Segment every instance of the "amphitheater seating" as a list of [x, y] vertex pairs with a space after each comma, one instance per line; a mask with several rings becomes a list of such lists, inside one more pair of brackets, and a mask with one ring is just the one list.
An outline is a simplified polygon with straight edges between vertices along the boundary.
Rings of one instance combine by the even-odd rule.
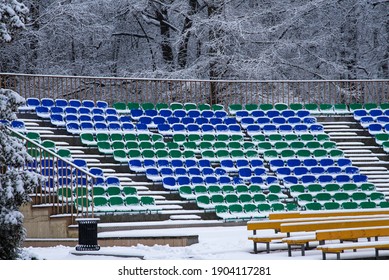
[[[366, 190], [367, 177], [360, 173], [329, 138], [315, 116], [322, 114], [353, 114], [362, 118], [367, 117], [366, 108], [341, 104], [275, 104], [233, 104], [225, 108], [220, 105], [186, 103], [156, 104], [151, 103], [117, 102], [110, 107], [103, 101], [91, 101], [42, 99], [37, 101], [32, 99], [27, 107], [36, 111], [38, 117], [50, 120], [53, 125], [62, 126], [70, 133], [79, 137], [84, 145], [98, 148], [101, 153], [114, 158], [118, 163], [127, 164], [131, 171], [145, 174], [148, 179], [163, 186], [166, 190], [178, 192], [182, 198], [195, 201], [200, 209], [215, 211], [221, 219], [254, 219], [267, 216], [270, 212], [303, 209], [311, 210], [376, 207], [383, 202], [382, 193], [376, 192], [374, 186]], [[121, 194], [123, 202], [117, 199], [109, 200], [105, 194], [97, 200], [100, 211], [127, 211], [125, 195]], [[379, 117], [379, 107], [367, 106], [372, 114], [366, 122], [386, 120]], [[355, 193], [367, 195], [360, 200]], [[323, 186], [322, 190], [314, 189], [317, 185]], [[380, 136], [382, 143], [387, 140], [384, 136]], [[111, 205], [118, 205], [116, 210]], [[67, 155], [62, 149], [61, 154]]]

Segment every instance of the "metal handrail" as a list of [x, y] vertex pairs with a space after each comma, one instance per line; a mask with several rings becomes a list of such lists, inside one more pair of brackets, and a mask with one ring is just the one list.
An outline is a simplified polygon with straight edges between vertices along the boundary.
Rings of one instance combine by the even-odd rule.
[[35, 77], [39, 77], [46, 78], [44, 77], [57, 78], [61, 78], [84, 79], [96, 79], [119, 80], [126, 80], [149, 81], [167, 81], [190, 82], [211, 82], [234, 83], [270, 83], [274, 82], [279, 83], [300, 83], [317, 82], [315, 83], [326, 82], [349, 83], [356, 82], [389, 82], [389, 80], [385, 79], [369, 79], [347, 80], [336, 79], [324, 80], [312, 80], [308, 79], [304, 80], [241, 80], [207, 79], [176, 79], [154, 78], [120, 77], [98, 76], [86, 76], [54, 75], [32, 74], [16, 73], [0, 73], [0, 76], [16, 76]]
[[[48, 203], [59, 213], [66, 214], [70, 214], [73, 222], [76, 216], [94, 217], [94, 208], [93, 203], [86, 205], [84, 205], [84, 198], [89, 201], [89, 196], [87, 192], [83, 193], [79, 196], [78, 191], [82, 187], [73, 182], [69, 185], [63, 186], [57, 186], [56, 192], [51, 191], [46, 191], [45, 187], [43, 192], [42, 189], [40, 193], [36, 189], [35, 196], [35, 200], [33, 203], [41, 204]], [[93, 188], [94, 182], [97, 178], [97, 176], [82, 168], [67, 159], [62, 157], [38, 143], [30, 139], [23, 134], [15, 130], [8, 126], [6, 127], [9, 131], [29, 144], [33, 147], [38, 148], [42, 152], [49, 155], [39, 159], [43, 160], [54, 159], [63, 161], [65, 167], [69, 167], [72, 172], [75, 170], [77, 171], [76, 179], [80, 178], [84, 175], [86, 179], [92, 178], [91, 186], [92, 190], [90, 194], [92, 202], [93, 200]], [[63, 200], [60, 199], [57, 193], [60, 189], [67, 189], [68, 186], [72, 193], [77, 191], [77, 198], [80, 198], [82, 202], [81, 206], [76, 208], [74, 212], [74, 201], [72, 196]], [[53, 180], [56, 178], [53, 175]], [[41, 200], [38, 202], [38, 197]]]

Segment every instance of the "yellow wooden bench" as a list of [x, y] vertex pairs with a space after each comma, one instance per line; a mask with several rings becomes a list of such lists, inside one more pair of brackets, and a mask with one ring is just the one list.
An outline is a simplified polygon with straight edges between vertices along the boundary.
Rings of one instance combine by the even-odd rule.
[[316, 235], [306, 236], [304, 238], [300, 238], [290, 237], [290, 232], [315, 232], [319, 230], [348, 228], [370, 227], [385, 226], [389, 226], [389, 217], [384, 215], [380, 216], [381, 217], [373, 216], [353, 217], [349, 217], [345, 219], [341, 219], [329, 220], [306, 222], [286, 223], [281, 224], [280, 233], [286, 233], [288, 237], [283, 239], [283, 242], [287, 243], [288, 247], [288, 256], [292, 256], [291, 255], [292, 246], [297, 246], [301, 248], [302, 255], [305, 255], [305, 247], [309, 247], [309, 242], [318, 241]]
[[[326, 258], [326, 253], [337, 253], [337, 259], [340, 259], [340, 253], [346, 250], [345, 245], [348, 249], [352, 249], [356, 252], [356, 249], [368, 248], [366, 246], [360, 245], [361, 243], [344, 244], [345, 246], [341, 246], [337, 244], [324, 245], [325, 241], [330, 240], [340, 240], [341, 242], [345, 240], [354, 240], [358, 241], [359, 238], [367, 238], [368, 241], [370, 241], [372, 237], [377, 242], [379, 237], [385, 237], [389, 236], [389, 226], [381, 226], [377, 227], [373, 227], [351, 228], [342, 229], [324, 230], [316, 231], [316, 238], [321, 245], [316, 248], [322, 251], [324, 261]], [[378, 258], [378, 251], [386, 248], [381, 246], [383, 244], [379, 243], [368, 242], [367, 246], [368, 245], [373, 246], [379, 245], [376, 249], [376, 258]], [[343, 250], [339, 249], [343, 248]]]
[[326, 254], [329, 253], [333, 253], [337, 255], [337, 258], [339, 261], [340, 257], [340, 253], [345, 252], [343, 251], [347, 250], [368, 249], [369, 248], [375, 249], [375, 256], [377, 260], [379, 257], [379, 251], [382, 250], [389, 250], [389, 241], [373, 241], [369, 242], [349, 243], [332, 244], [318, 246], [317, 249], [321, 250], [323, 253], [323, 260], [327, 259], [326, 258]]
[[[258, 243], [265, 243], [267, 253], [271, 252], [270, 251], [270, 243], [275, 240], [282, 240], [280, 239], [290, 236], [285, 233], [279, 233], [281, 229], [281, 225], [287, 223], [305, 222], [326, 221], [332, 220], [355, 219], [373, 217], [389, 217], [389, 215], [381, 215], [371, 216], [370, 215], [366, 216], [357, 217], [351, 216], [344, 216], [322, 217], [299, 218], [287, 219], [274, 220], [258, 221], [251, 221], [247, 222], [247, 229], [253, 231], [253, 235], [248, 237], [249, 240], [253, 241], [254, 253], [258, 253], [257, 246]], [[257, 236], [257, 231], [260, 230], [270, 230], [268, 229], [274, 230], [274, 234], [262, 236]]]
[[269, 220], [287, 219], [296, 218], [322, 217], [341, 216], [355, 216], [378, 215], [382, 215], [389, 214], [389, 209], [385, 209], [375, 208], [375, 209], [343, 210], [320, 211], [302, 211], [280, 212], [275, 212], [268, 215]]

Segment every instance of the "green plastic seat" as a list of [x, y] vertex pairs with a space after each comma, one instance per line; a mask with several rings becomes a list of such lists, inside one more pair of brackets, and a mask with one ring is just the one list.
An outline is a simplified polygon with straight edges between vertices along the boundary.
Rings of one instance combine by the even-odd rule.
[[167, 142], [166, 144], [166, 148], [169, 150], [178, 150], [180, 149], [180, 145], [178, 143], [174, 142]]
[[137, 135], [135, 134], [130, 133], [126, 133], [125, 135], [124, 133], [124, 141], [137, 141]]
[[[216, 134], [216, 138], [215, 140], [217, 141], [228, 142], [232, 139], [229, 138], [231, 137], [227, 134], [218, 134], [217, 136]], [[236, 141], [234, 140], [232, 140], [232, 141]]]
[[314, 141], [310, 141], [306, 143], [305, 146], [307, 149], [311, 150], [315, 150], [321, 148], [321, 146], [320, 142]]
[[263, 152], [263, 157], [265, 161], [270, 161], [270, 160], [279, 158], [278, 155], [277, 151], [273, 150], [267, 150]]
[[285, 211], [285, 204], [284, 204], [280, 202], [275, 202], [271, 204], [272, 211], [275, 212], [280, 212]]
[[150, 140], [153, 142], [157, 142], [164, 141], [164, 139], [163, 135], [155, 133], [151, 135]]
[[182, 103], [178, 102], [172, 102], [170, 105], [170, 109], [174, 111], [175, 110], [177, 110], [184, 109], [184, 105]]
[[151, 135], [144, 133], [139, 134], [137, 136], [137, 140], [138, 142], [147, 141], [151, 141], [150, 136]]
[[320, 203], [316, 202], [310, 202], [306, 204], [305, 205], [305, 209], [308, 211], [315, 211], [322, 210], [322, 205]]
[[[172, 139], [172, 141], [179, 144], [179, 145], [183, 145], [187, 140], [187, 136], [184, 134], [173, 134]], [[190, 141], [193, 142], [195, 141]]]
[[137, 149], [130, 149], [132, 150], [128, 150], [127, 155], [129, 159], [138, 158], [142, 158], [141, 153], [141, 151]]
[[95, 208], [94, 209], [95, 211], [99, 211], [102, 210], [101, 207], [105, 207], [104, 210], [106, 211], [110, 208], [106, 208], [107, 205], [108, 207], [108, 201], [107, 197], [101, 196], [95, 196], [93, 199], [93, 203]]
[[111, 143], [111, 147], [113, 151], [123, 149], [125, 149], [125, 143], [122, 141], [115, 141]]
[[248, 149], [244, 151], [244, 155], [247, 159], [251, 160], [249, 159], [256, 159], [260, 158], [260, 155], [257, 150], [252, 149]]
[[156, 152], [152, 149], [145, 149], [141, 151], [141, 155], [143, 158], [144, 159], [155, 159], [156, 157]]
[[253, 195], [262, 193], [262, 189], [260, 185], [255, 184], [251, 184], [249, 187], [249, 192]]
[[332, 197], [330, 193], [326, 192], [319, 192], [321, 193], [316, 193], [316, 196], [315, 194], [314, 199], [318, 202], [322, 204], [324, 204], [324, 202], [328, 202], [331, 201]]
[[303, 105], [299, 103], [291, 103], [290, 105], [289, 103], [289, 108], [294, 111], [298, 111], [303, 109]]
[[182, 158], [185, 159], [195, 159], [196, 157], [196, 152], [194, 151], [186, 150], [182, 152]]
[[290, 202], [291, 203], [286, 203], [286, 210], [289, 211], [298, 211], [299, 209], [298, 205], [296, 203]]
[[[216, 141], [213, 144], [213, 148], [216, 150], [222, 149], [226, 149], [230, 147], [227, 147], [227, 143], [226, 142]], [[238, 143], [239, 145], [239, 149], [240, 147], [240, 143], [238, 142], [234, 142], [232, 143]], [[230, 141], [229, 145], [231, 143]]]
[[305, 148], [305, 143], [301, 141], [294, 141], [289, 143], [289, 148], [293, 150], [296, 150], [297, 151]]
[[41, 142], [41, 145], [47, 149], [54, 151], [56, 151], [56, 143], [54, 141], [50, 140], [45, 140]]
[[213, 104], [212, 106], [212, 110], [215, 111], [222, 111], [224, 110], [224, 106], [221, 104]]
[[169, 154], [167, 150], [156, 150], [155, 155], [157, 160], [158, 159], [165, 159], [169, 158]]
[[346, 201], [348, 202], [345, 202], [341, 203], [342, 210], [343, 209], [348, 209], [346, 210], [357, 209], [358, 207], [358, 203], [354, 202]]
[[343, 202], [350, 201], [350, 195], [346, 192], [336, 192], [333, 196], [334, 201], [339, 202]]
[[[276, 143], [277, 142], [282, 141], [284, 140], [282, 135], [280, 134], [270, 134], [268, 137], [268, 141], [272, 143]], [[261, 140], [264, 141], [266, 140]]]
[[362, 192], [355, 192], [351, 194], [351, 196], [352, 200], [357, 202], [360, 201], [366, 201], [367, 199], [368, 198], [366, 193]]
[[207, 159], [213, 161], [216, 159], [216, 155], [214, 151], [212, 150], [201, 150], [201, 154], [202, 158]]
[[381, 192], [374, 192], [370, 193], [369, 197], [370, 201], [384, 201], [385, 199], [385, 194]]
[[123, 135], [120, 133], [111, 133], [110, 136], [110, 140], [111, 142], [118, 141], [123, 141]]
[[378, 206], [381, 208], [389, 208], [389, 202], [387, 201], [381, 201]]
[[288, 109], [288, 105], [284, 103], [277, 103], [274, 105], [274, 109], [280, 111], [286, 110]]
[[212, 202], [209, 196], [207, 195], [203, 195], [201, 196], [197, 196], [196, 199], [196, 203], [199, 208], [206, 209], [213, 209], [215, 206]]
[[265, 135], [261, 134], [257, 134], [257, 135], [252, 136], [252, 141], [257, 142], [264, 142], [266, 139]]
[[184, 109], [187, 111], [191, 110], [195, 110], [197, 109], [197, 105], [194, 103], [193, 103], [187, 102], [189, 103], [184, 103]]
[[313, 151], [312, 152], [312, 156], [317, 159], [327, 158], [328, 157], [327, 150], [323, 149], [317, 149]]
[[349, 114], [350, 112], [349, 108], [348, 108], [347, 104], [341, 103], [337, 103], [339, 104], [334, 104], [333, 108], [335, 113], [336, 114], [340, 115], [345, 114]]
[[297, 196], [297, 201], [299, 205], [304, 206], [306, 203], [313, 202], [313, 195], [309, 193], [304, 193]]
[[242, 149], [242, 144], [240, 142], [234, 141], [230, 141], [232, 142], [228, 142], [228, 144], [225, 143], [227, 147], [225, 148], [228, 148], [230, 150], [238, 149]]
[[267, 201], [266, 196], [262, 193], [257, 193], [253, 195], [253, 202], [257, 204], [261, 203], [265, 203]]
[[270, 204], [268, 203], [261, 203], [256, 207], [258, 207], [258, 211], [261, 212], [271, 212], [272, 210], [272, 208]]
[[297, 195], [301, 194], [305, 193], [305, 188], [304, 186], [300, 184], [295, 184], [297, 185], [292, 185], [289, 187], [289, 191], [292, 196], [299, 196]]
[[149, 102], [144, 102], [146, 103], [141, 103], [140, 106], [143, 110], [150, 110], [155, 109], [155, 105], [153, 103]]
[[208, 141], [204, 141], [200, 143], [199, 146], [200, 151], [204, 150], [208, 150], [213, 149], [213, 142]]
[[139, 146], [139, 148], [140, 150], [153, 149], [153, 145], [151, 141], [147, 140], [148, 141], [142, 141], [138, 142]]
[[262, 153], [265, 153], [267, 151], [273, 150], [271, 149], [273, 148], [271, 143], [266, 141], [262, 141], [264, 142], [258, 142], [257, 145], [257, 150]]
[[379, 104], [379, 108], [383, 110], [385, 110], [389, 109], [389, 103], [386, 102], [384, 103]]
[[246, 158], [245, 153], [244, 151], [239, 149], [234, 149], [236, 150], [231, 150], [230, 153], [229, 152], [231, 158], [235, 160], [240, 159]]
[[344, 152], [342, 150], [338, 149], [331, 149], [328, 154], [330, 158], [343, 158], [344, 156]]
[[210, 197], [211, 201], [211, 203], [215, 205], [215, 206], [218, 205], [225, 205], [224, 196], [221, 194], [215, 194]]
[[224, 194], [235, 193], [235, 189], [233, 185], [222, 185], [222, 191]]
[[289, 146], [287, 142], [280, 141], [278, 142], [274, 142], [273, 147], [274, 145], [274, 148], [277, 152], [281, 152], [282, 150], [289, 149]]
[[332, 149], [336, 149], [337, 147], [337, 146], [336, 142], [332, 141], [326, 141], [322, 143], [322, 145], [323, 149], [332, 150]]
[[185, 199], [194, 199], [196, 198], [196, 194], [194, 194], [193, 189], [189, 186], [183, 185], [185, 186], [180, 186], [178, 190], [180, 197], [184, 198]]
[[60, 200], [70, 200], [73, 195], [73, 193], [71, 187], [68, 187], [62, 186], [57, 189], [57, 195]]
[[256, 150], [257, 148], [257, 147], [256, 143], [250, 141], [242, 142], [243, 143], [239, 142], [236, 142], [235, 140], [235, 144], [236, 143], [241, 143], [242, 147], [240, 148], [243, 148], [245, 150]]
[[137, 195], [137, 189], [134, 187], [128, 186], [124, 186], [122, 191], [125, 196], [129, 196], [129, 195], [133, 196]]
[[327, 134], [317, 134], [315, 138], [317, 142], [318, 141], [322, 143], [323, 142], [330, 141], [330, 136]]
[[129, 150], [134, 149], [139, 149], [139, 143], [136, 141], [127, 141], [125, 144], [125, 148]]
[[82, 144], [89, 146], [95, 146], [97, 145], [97, 141], [95, 139], [94, 135], [91, 133], [83, 133], [81, 134], [80, 135], [80, 139]]
[[198, 107], [198, 110], [202, 111], [206, 110], [210, 110], [212, 109], [210, 105], [211, 104], [204, 103], [202, 104], [198, 104], [197, 109]]
[[153, 143], [153, 147], [151, 147], [155, 150], [157, 150], [166, 149], [167, 147], [166, 143], [162, 141], [157, 141]]
[[159, 111], [163, 109], [169, 109], [169, 105], [165, 103], [158, 103], [155, 105], [155, 109]]
[[238, 194], [249, 193], [249, 189], [248, 186], [244, 185], [237, 185], [235, 188], [236, 193]]
[[320, 184], [309, 184], [307, 187], [307, 191], [312, 194], [318, 193], [323, 191], [323, 186]]
[[98, 142], [97, 145], [97, 147], [100, 153], [107, 154], [112, 154], [113, 152], [113, 150], [112, 150], [110, 142]]
[[127, 163], [129, 159], [127, 156], [127, 154], [126, 150], [122, 149], [116, 149], [118, 150], [114, 150], [113, 153], [114, 160], [121, 163]]
[[242, 104], [231, 104], [228, 106], [228, 110], [231, 115], [235, 115], [237, 111], [243, 110], [243, 108]]
[[202, 137], [202, 141], [206, 142], [210, 142], [212, 143], [216, 141], [216, 136], [212, 134], [203, 134]]
[[197, 146], [196, 142], [184, 142], [183, 145], [184, 150], [191, 151], [193, 151], [198, 152], [199, 150], [198, 146]]
[[127, 108], [128, 110], [126, 103], [122, 102], [117, 102], [113, 103], [112, 107], [118, 111], [118, 113], [127, 112]]
[[305, 143], [310, 142], [315, 140], [315, 136], [312, 134], [301, 134], [300, 137], [300, 141], [304, 142]]
[[59, 149], [57, 152], [58, 155], [63, 158], [71, 159], [72, 157], [71, 151], [68, 149]]
[[187, 141], [190, 141], [195, 142], [199, 145], [202, 140], [202, 138], [200, 134], [191, 134], [186, 138], [188, 138]]
[[105, 133], [97, 133], [96, 136], [96, 141], [99, 142], [110, 142], [110, 138], [109, 134]]
[[137, 102], [128, 102], [127, 105], [128, 110], [139, 109], [141, 108], [140, 104]]
[[253, 201], [253, 199], [251, 195], [247, 193], [243, 193], [238, 196], [239, 203], [244, 204], [248, 203], [252, 203]]
[[271, 203], [272, 202], [277, 202], [281, 199], [280, 198], [277, 194], [272, 193], [268, 193], [266, 197], [267, 201]]
[[342, 187], [343, 192], [352, 193], [352, 192], [356, 192], [358, 189], [358, 188], [357, 184], [351, 183], [345, 183], [347, 184], [343, 184]]
[[258, 109], [258, 104], [252, 103], [248, 103], [250, 104], [247, 104], [243, 107], [245, 107], [245, 110], [249, 111], [253, 111]]
[[341, 209], [341, 207], [340, 203], [336, 202], [325, 202], [323, 205], [325, 210], [337, 210]]
[[[26, 137], [33, 141], [37, 143], [41, 143], [42, 141], [41, 142], [41, 137], [39, 133], [37, 132], [33, 132], [29, 131], [28, 133], [27, 131]], [[94, 141], [93, 136], [91, 133], [92, 137], [92, 141]], [[81, 141], [82, 139], [82, 133], [81, 135]]]
[[304, 109], [308, 110], [311, 114], [319, 114], [320, 112], [319, 106], [318, 104], [310, 103], [308, 104], [304, 104]]
[[298, 135], [296, 134], [286, 134], [282, 137], [284, 137], [284, 141], [288, 142], [289, 143], [296, 141], [298, 141]]
[[297, 152], [293, 150], [289, 149], [285, 149], [287, 150], [282, 150], [280, 154], [280, 157], [284, 160], [291, 159], [296, 157], [298, 152], [302, 153], [304, 150], [297, 151]]
[[216, 150], [216, 153], [215, 151], [216, 156], [219, 160], [231, 158], [230, 152], [226, 149], [218, 149], [220, 150]]
[[296, 157], [300, 159], [306, 159], [311, 158], [311, 156], [313, 152], [309, 151], [311, 150], [305, 149], [300, 149], [295, 152]]
[[349, 103], [349, 108], [351, 113], [352, 113], [356, 110], [363, 109], [363, 105], [360, 103], [351, 103], [350, 105]]
[[369, 110], [380, 108], [379, 107], [377, 103], [367, 103], [365, 104], [364, 105], [364, 109]]
[[208, 189], [208, 193], [211, 195], [214, 194], [221, 194], [223, 192], [222, 188], [218, 185], [211, 185], [206, 189]]
[[360, 188], [362, 192], [372, 192], [376, 190], [376, 188], [374, 184], [372, 183], [364, 183], [360, 185]]
[[323, 114], [334, 114], [334, 105], [332, 104], [325, 103], [321, 103], [319, 106], [320, 113]]
[[259, 104], [259, 109], [264, 111], [268, 111], [273, 109], [274, 108], [273, 104], [265, 103], [261, 103], [263, 104]]
[[324, 186], [324, 190], [327, 192], [334, 193], [341, 191], [341, 186], [339, 184], [335, 183], [329, 183]]
[[362, 209], [372, 209], [377, 208], [377, 204], [375, 202], [371, 201], [363, 201], [359, 203], [359, 207]]

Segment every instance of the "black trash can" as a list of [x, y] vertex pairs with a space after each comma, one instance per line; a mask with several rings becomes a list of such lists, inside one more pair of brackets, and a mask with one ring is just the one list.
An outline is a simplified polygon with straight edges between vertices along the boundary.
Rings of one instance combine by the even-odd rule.
[[79, 239], [77, 247], [76, 245], [76, 250], [79, 251], [96, 251], [100, 250], [100, 246], [98, 245], [97, 238], [97, 224], [99, 220], [99, 218], [80, 218], [75, 220], [78, 222], [78, 229]]

